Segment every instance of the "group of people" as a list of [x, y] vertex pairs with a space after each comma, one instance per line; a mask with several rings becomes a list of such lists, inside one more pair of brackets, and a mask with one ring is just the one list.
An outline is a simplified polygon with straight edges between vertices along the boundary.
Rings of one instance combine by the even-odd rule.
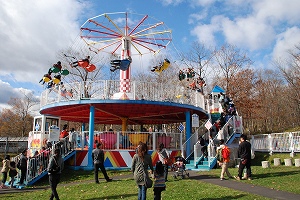
[[[236, 176], [232, 176], [228, 169], [229, 164], [230, 160], [230, 153], [231, 153], [229, 148], [225, 143], [224, 139], [221, 139], [219, 148], [217, 150], [217, 161], [219, 165], [222, 169], [220, 177], [220, 180], [225, 180], [224, 175], [226, 174], [230, 178], [235, 178], [236, 180], [240, 180], [245, 179], [252, 180], [251, 163], [251, 153], [252, 155], [251, 149], [251, 145], [249, 141], [247, 141], [247, 136], [243, 134], [240, 136], [239, 143], [238, 152], [238, 156], [240, 159], [238, 171], [238, 175]], [[246, 167], [246, 176], [243, 176], [243, 172]]]
[[[136, 153], [133, 158], [132, 162], [131, 171], [133, 172], [133, 176], [135, 181], [138, 186], [138, 200], [146, 200], [147, 187], [146, 184], [146, 179], [149, 179], [149, 175], [148, 170], [150, 167], [150, 173], [154, 179], [154, 184], [153, 188], [154, 194], [154, 200], [161, 200], [161, 192], [165, 190], [166, 186], [165, 182], [167, 181], [168, 171], [168, 162], [170, 155], [166, 148], [165, 149], [164, 144], [160, 144], [157, 149], [158, 154], [159, 156], [159, 160], [156, 164], [155, 169], [153, 168], [151, 156], [148, 152], [148, 148], [146, 143], [140, 142], [136, 150]], [[100, 142], [96, 144], [96, 148], [93, 149], [92, 153], [92, 157], [94, 168], [94, 179], [96, 184], [99, 184], [99, 180], [98, 176], [99, 168], [104, 176], [107, 182], [111, 182], [112, 180], [107, 174], [106, 170], [104, 166], [104, 152], [102, 149], [102, 143]]]
[[[62, 66], [60, 61], [56, 62], [58, 63], [52, 64], [54, 65], [50, 68], [49, 68], [47, 73], [43, 75], [43, 76], [39, 82], [39, 84], [40, 82], [43, 86], [46, 82], [47, 84], [46, 88], [50, 88], [54, 86], [54, 85], [58, 85], [62, 82], [61, 81], [62, 76], [65, 76], [69, 74], [69, 71], [66, 69], [62, 69]], [[55, 75], [52, 77], [53, 72]]]
[[34, 177], [35, 177], [38, 172], [38, 171], [42, 171], [43, 168], [48, 166], [50, 155], [50, 148], [43, 147], [40, 151], [41, 152], [35, 151], [35, 152], [33, 156], [28, 156], [28, 150], [24, 149], [20, 155], [19, 159], [15, 162], [10, 160], [10, 155], [6, 155], [4, 160], [2, 161], [3, 165], [1, 172], [2, 172], [2, 182], [1, 187], [5, 189], [5, 183], [7, 180], [7, 175], [9, 175], [10, 179], [10, 185], [11, 189], [16, 187], [15, 183], [15, 179], [18, 173], [20, 173], [20, 179], [18, 183], [16, 184], [21, 185], [23, 185], [26, 180], [27, 172], [29, 172], [29, 176]]
[[2, 179], [1, 183], [0, 188], [7, 188], [7, 186], [5, 186], [7, 179], [8, 174], [10, 178], [10, 188], [14, 188], [15, 187], [14, 184], [15, 176], [16, 176], [18, 172], [17, 173], [16, 163], [14, 161], [10, 161], [10, 155], [6, 155], [3, 161], [2, 162], [2, 167], [1, 171], [2, 175]]
[[170, 156], [169, 153], [162, 143], [158, 146], [157, 152], [160, 159], [156, 162], [155, 171], [153, 168], [152, 162], [151, 155], [148, 154], [148, 148], [146, 143], [141, 143], [137, 146], [137, 151], [133, 158], [132, 162], [131, 171], [133, 172], [134, 178], [138, 187], [138, 200], [146, 200], [147, 188], [146, 180], [150, 178], [149, 177], [148, 168], [150, 168], [150, 173], [154, 179], [153, 189], [154, 193], [154, 200], [161, 200], [161, 192], [166, 189], [166, 184], [168, 173], [168, 161]]

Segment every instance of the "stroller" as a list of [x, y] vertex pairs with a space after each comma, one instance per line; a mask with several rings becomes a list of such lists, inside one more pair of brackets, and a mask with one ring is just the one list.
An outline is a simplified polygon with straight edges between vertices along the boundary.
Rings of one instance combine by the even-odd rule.
[[172, 164], [171, 169], [173, 172], [174, 170], [173, 178], [181, 177], [182, 179], [186, 177], [189, 177], [189, 173], [187, 173], [185, 167], [186, 161], [183, 157], [179, 156], [175, 157], [175, 163]]

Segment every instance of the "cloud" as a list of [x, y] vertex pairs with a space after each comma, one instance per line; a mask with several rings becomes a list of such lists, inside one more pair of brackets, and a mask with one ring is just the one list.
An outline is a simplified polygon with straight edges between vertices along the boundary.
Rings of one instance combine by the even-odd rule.
[[284, 58], [288, 57], [289, 54], [288, 53], [289, 50], [294, 50], [295, 45], [300, 45], [300, 28], [298, 27], [291, 27], [284, 32], [278, 35], [272, 54], [273, 55], [273, 59], [277, 59]]
[[299, 8], [300, 4], [299, 0], [284, 0], [286, 1], [278, 0], [271, 0], [273, 1], [266, 0], [262, 0], [260, 1], [254, 1], [253, 8], [254, 15], [256, 15], [258, 20], [263, 20], [261, 21], [272, 23], [272, 25], [276, 25], [281, 22], [292, 24], [299, 23]]
[[207, 16], [207, 12], [203, 11], [199, 14], [197, 13], [193, 13], [189, 15], [188, 24], [192, 24], [203, 19]]
[[0, 81], [0, 104], [5, 104], [9, 101], [11, 97], [14, 98], [22, 98], [24, 93], [25, 94], [32, 93], [32, 91], [27, 89], [21, 88], [14, 88], [8, 83], [1, 80]]
[[225, 37], [227, 43], [234, 44], [239, 47], [245, 47], [251, 50], [255, 50], [269, 46], [275, 38], [275, 34], [273, 28], [267, 24], [260, 22], [256, 18], [252, 17], [246, 18], [238, 18], [233, 21], [225, 17], [222, 21], [222, 30]]
[[[221, 45], [225, 42], [235, 45], [241, 49], [245, 49], [251, 52], [257, 53], [258, 51], [266, 53], [270, 53], [274, 47], [273, 54], [274, 56], [283, 55], [279, 49], [279, 47], [285, 49], [291, 48], [296, 44], [298, 35], [299, 19], [299, 10], [300, 2], [297, 0], [286, 0], [288, 1], [274, 0], [271, 1], [267, 0], [255, 1], [251, 0], [241, 1], [232, 0], [224, 2], [220, 1], [212, 1], [213, 4], [195, 0], [193, 4], [204, 7], [203, 9], [207, 10], [208, 15], [206, 16], [198, 14], [197, 13], [189, 16], [189, 20], [190, 24], [196, 24], [192, 30], [190, 35], [195, 35], [199, 41], [205, 44], [215, 45]], [[292, 31], [295, 35], [288, 34]], [[271, 56], [265, 55], [265, 57], [273, 57]], [[217, 8], [219, 12], [215, 12]]]
[[216, 2], [218, 1], [216, 0], [191, 0], [190, 3], [192, 6], [199, 6], [206, 7], [212, 5]]
[[78, 18], [85, 5], [74, 0], [42, 0], [38, 1], [32, 0], [25, 1], [19, 0], [13, 1], [2, 1], [0, 9], [0, 39], [1, 43], [0, 50], [0, 75], [4, 76], [11, 73], [18, 82], [37, 82], [53, 63], [57, 62], [56, 57], [58, 51], [69, 46], [79, 32]]
[[193, 35], [197, 37], [200, 42], [208, 46], [217, 46], [215, 33], [216, 33], [220, 31], [220, 19], [223, 19], [223, 16], [214, 16], [212, 19], [210, 24], [200, 24], [193, 28], [192, 32], [191, 30], [191, 35]]
[[161, 0], [160, 2], [164, 5], [166, 6], [171, 5], [178, 5], [186, 0]]

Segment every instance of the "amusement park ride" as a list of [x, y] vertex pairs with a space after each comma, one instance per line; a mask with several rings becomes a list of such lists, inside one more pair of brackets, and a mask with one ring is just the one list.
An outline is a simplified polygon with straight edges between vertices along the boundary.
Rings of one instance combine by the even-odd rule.
[[[164, 142], [173, 157], [186, 154], [189, 156], [194, 144], [190, 139], [192, 135], [192, 116], [196, 116], [200, 119], [208, 119], [209, 113], [202, 93], [196, 91], [196, 84], [201, 87], [206, 83], [200, 79], [193, 85], [188, 86], [195, 90], [189, 99], [177, 100], [176, 93], [183, 88], [175, 86], [170, 87], [157, 83], [131, 81], [131, 67], [135, 56], [149, 53], [157, 54], [171, 42], [171, 31], [165, 28], [164, 23], [155, 20], [147, 15], [142, 15], [127, 13], [106, 13], [89, 19], [82, 25], [80, 37], [85, 44], [86, 49], [95, 54], [105, 52], [111, 55], [120, 55], [120, 59], [112, 60], [110, 71], [120, 70], [120, 80], [96, 80], [89, 82], [89, 88], [86, 87], [86, 82], [66, 83], [61, 83], [62, 76], [68, 76], [72, 69], [80, 67], [92, 74], [98, 68], [93, 64], [93, 55], [77, 61], [75, 56], [64, 55], [74, 60], [70, 64], [70, 71], [62, 68], [60, 61], [53, 65], [43, 77], [41, 81], [47, 85], [41, 96], [41, 103], [40, 116], [34, 117], [34, 130], [30, 132], [28, 146], [32, 154], [50, 142], [57, 147], [61, 125], [61, 120], [76, 122], [80, 122], [82, 126], [81, 130], [76, 130], [75, 146], [69, 148], [63, 153], [65, 161], [75, 168], [91, 169], [93, 165], [91, 155], [95, 139], [104, 143], [105, 153], [105, 166], [111, 168], [127, 168], [131, 166], [131, 161], [139, 141], [147, 142], [154, 164], [158, 158], [156, 151], [157, 144]], [[143, 125], [173, 124], [185, 123], [185, 128], [180, 133], [162, 132], [151, 130], [144, 132], [145, 130], [134, 132], [128, 131], [128, 125], [140, 125], [142, 130]], [[110, 132], [101, 132], [94, 130], [94, 124], [117, 124], [122, 125], [122, 130]], [[173, 64], [168, 59], [164, 59], [160, 64], [154, 67], [151, 71], [157, 73], [162, 73]], [[193, 70], [179, 74], [179, 81], [194, 78], [195, 74], [190, 76], [189, 72], [193, 74]], [[27, 177], [27, 183], [31, 185], [47, 172], [43, 169], [37, 177]], [[61, 144], [68, 146], [65, 139]], [[164, 96], [168, 96], [169, 100], [165, 100]], [[86, 89], [90, 95], [86, 96]]]

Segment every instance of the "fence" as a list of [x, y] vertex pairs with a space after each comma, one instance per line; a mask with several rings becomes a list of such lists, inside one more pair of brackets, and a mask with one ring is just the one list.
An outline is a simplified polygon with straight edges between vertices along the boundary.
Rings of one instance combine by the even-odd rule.
[[28, 138], [26, 137], [0, 137], [0, 153], [5, 153], [3, 154], [12, 153], [17, 154], [21, 152], [25, 149], [27, 148], [28, 144]]
[[[163, 143], [167, 149], [177, 150], [181, 150], [182, 133], [160, 132], [124, 132], [118, 131], [116, 132], [112, 131], [104, 132], [100, 132], [94, 131], [94, 144], [97, 142], [101, 142], [104, 150], [122, 150], [135, 149], [138, 145], [140, 141], [147, 144], [149, 150], [156, 150], [158, 144]], [[81, 149], [88, 147], [89, 143], [89, 133], [90, 132], [86, 131], [82, 133], [78, 133], [77, 137], [77, 141], [78, 147], [83, 148]]]
[[252, 146], [255, 150], [255, 151], [270, 152], [270, 153], [277, 152], [300, 152], [300, 132], [285, 132], [283, 133], [262, 134], [260, 135], [253, 135], [251, 140]]
[[[134, 149], [138, 146], [139, 142], [143, 142], [147, 144], [149, 149], [156, 150], [158, 144], [163, 143], [167, 149], [177, 150], [181, 150], [182, 138], [182, 133], [149, 132], [97, 132], [97, 130], [94, 134], [94, 141], [103, 142], [103, 150], [117, 150]], [[24, 182], [27, 183], [31, 181], [43, 173], [47, 173], [47, 168], [49, 161], [54, 149], [60, 149], [62, 157], [65, 157], [75, 149], [81, 148], [82, 149], [87, 148], [89, 139], [88, 136], [89, 132], [86, 131], [81, 133], [75, 133], [74, 140], [67, 137], [52, 145], [52, 147], [46, 148], [41, 150], [38, 154], [28, 158], [27, 165], [27, 174], [26, 178]], [[20, 160], [21, 154], [11, 159], [17, 163]], [[19, 172], [17, 178], [19, 181], [21, 175]]]
[[[24, 182], [26, 184], [34, 179], [43, 173], [47, 173], [47, 167], [52, 154], [54, 149], [60, 149], [60, 154], [64, 157], [73, 151], [75, 146], [70, 145], [68, 137], [66, 137], [66, 138], [54, 144], [50, 147], [43, 149], [42, 149], [35, 155], [31, 157], [28, 157], [27, 163], [27, 167], [26, 176]], [[19, 155], [11, 159], [15, 162], [18, 163], [21, 157], [21, 153]], [[17, 180], [20, 180], [21, 172], [20, 170], [17, 176]]]
[[[59, 85], [43, 91], [41, 95], [41, 107], [52, 103], [68, 101], [72, 100], [91, 99], [97, 100], [106, 99], [112, 99], [113, 95], [119, 92], [120, 82], [119, 80], [97, 80], [99, 81], [80, 82], [70, 83]], [[135, 81], [132, 81], [129, 83], [134, 97], [137, 97], [137, 99], [141, 99], [153, 101], [167, 101], [179, 103], [195, 105], [203, 108], [205, 107], [204, 98], [202, 94], [198, 92], [187, 91], [181, 86], [174, 84], [169, 83], [164, 83]]]

